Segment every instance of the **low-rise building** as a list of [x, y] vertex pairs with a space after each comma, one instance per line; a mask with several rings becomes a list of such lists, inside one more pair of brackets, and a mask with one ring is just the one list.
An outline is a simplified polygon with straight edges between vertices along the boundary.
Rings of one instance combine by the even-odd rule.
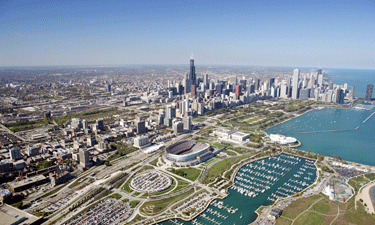
[[24, 180], [10, 182], [8, 183], [9, 187], [13, 192], [17, 192], [25, 190], [37, 185], [43, 184], [48, 182], [48, 178], [43, 175], [36, 175], [36, 176], [23, 179]]

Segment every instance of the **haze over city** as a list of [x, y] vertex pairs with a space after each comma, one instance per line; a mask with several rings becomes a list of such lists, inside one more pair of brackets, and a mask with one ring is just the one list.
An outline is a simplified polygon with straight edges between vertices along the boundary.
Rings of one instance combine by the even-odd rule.
[[0, 5], [0, 225], [16, 224], [25, 225], [224, 225], [229, 224], [246, 225], [371, 225], [375, 224], [375, 138], [375, 99], [373, 95], [375, 76], [375, 1], [291, 1], [195, 1], [132, 1], [98, 0], [88, 1], [4, 0]]
[[183, 64], [192, 52], [201, 65], [228, 65], [273, 66], [375, 69], [374, 55], [375, 49], [374, 39], [375, 33], [375, 1], [360, 0], [356, 1], [225, 1], [116, 1], [32, 1], [24, 0], [14, 1], [10, 0], [0, 2], [0, 37], [2, 41], [0, 48], [0, 66], [87, 65], [161, 64]]

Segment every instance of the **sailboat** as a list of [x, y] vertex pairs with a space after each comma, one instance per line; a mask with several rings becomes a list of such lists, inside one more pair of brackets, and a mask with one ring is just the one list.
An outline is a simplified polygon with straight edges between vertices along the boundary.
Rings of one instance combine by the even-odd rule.
[[242, 218], [242, 211], [241, 214], [240, 218]]

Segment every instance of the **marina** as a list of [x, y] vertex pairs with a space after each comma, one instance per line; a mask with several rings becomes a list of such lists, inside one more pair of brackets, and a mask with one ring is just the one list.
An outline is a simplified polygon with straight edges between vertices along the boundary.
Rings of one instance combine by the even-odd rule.
[[205, 225], [248, 224], [254, 221], [257, 217], [255, 210], [263, 205], [269, 205], [281, 198], [287, 197], [302, 191], [314, 183], [317, 177], [316, 172], [316, 168], [313, 160], [303, 158], [287, 154], [280, 155], [262, 159], [246, 164], [239, 169], [234, 179], [233, 185], [228, 188], [229, 196], [223, 199], [214, 199], [206, 210], [191, 221], [185, 221], [176, 219], [165, 221], [158, 224], [182, 224]]

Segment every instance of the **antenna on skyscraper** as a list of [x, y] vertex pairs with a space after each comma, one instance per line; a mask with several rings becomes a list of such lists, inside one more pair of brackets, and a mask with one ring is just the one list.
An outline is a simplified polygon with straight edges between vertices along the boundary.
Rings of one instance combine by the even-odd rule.
[[194, 59], [194, 53], [191, 53], [191, 55], [190, 59]]

